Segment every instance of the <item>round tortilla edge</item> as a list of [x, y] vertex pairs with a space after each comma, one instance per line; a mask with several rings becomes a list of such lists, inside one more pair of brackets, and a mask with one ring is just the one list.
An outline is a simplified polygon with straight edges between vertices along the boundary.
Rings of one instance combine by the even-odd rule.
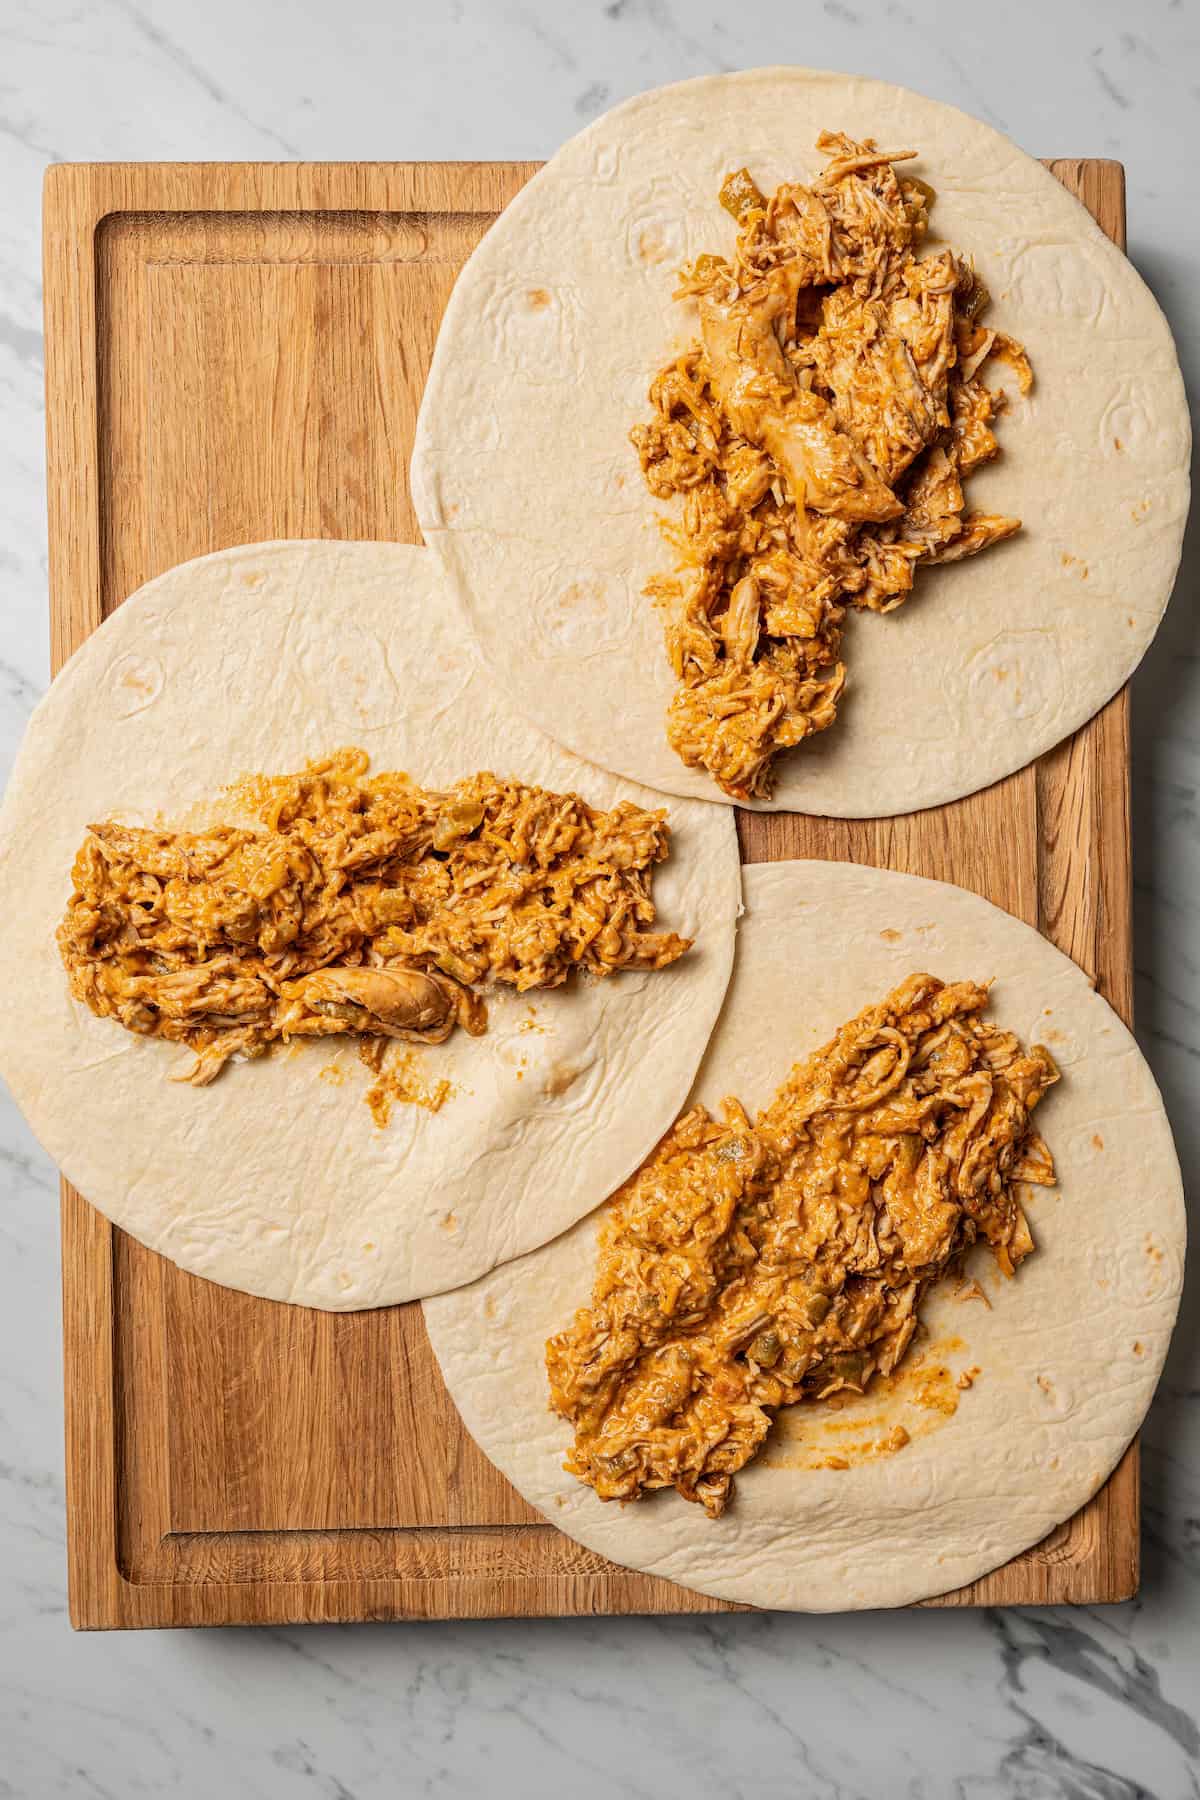
[[[779, 1050], [783, 1023], [800, 1056], [916, 966], [951, 978], [997, 974], [993, 1016], [1029, 1041], [1039, 1022], [1065, 1078], [1044, 1100], [1038, 1119], [1059, 1167], [1059, 1188], [1034, 1191], [1027, 1209], [1038, 1249], [1008, 1281], [979, 1248], [969, 1265], [991, 1304], [960, 1300], [942, 1283], [921, 1310], [931, 1352], [971, 1378], [951, 1416], [925, 1417], [909, 1392], [877, 1409], [873, 1439], [901, 1419], [914, 1426], [914, 1441], [894, 1454], [864, 1458], [845, 1469], [800, 1466], [768, 1448], [739, 1476], [730, 1509], [716, 1522], [669, 1490], [628, 1506], [603, 1503], [561, 1468], [571, 1430], [549, 1412], [542, 1349], [548, 1331], [562, 1329], [591, 1290], [597, 1215], [549, 1246], [423, 1308], [431, 1342], [453, 1401], [482, 1450], [549, 1521], [593, 1552], [723, 1599], [790, 1610], [829, 1611], [908, 1604], [967, 1584], [1032, 1546], [1087, 1501], [1113, 1470], [1142, 1420], [1162, 1369], [1181, 1290], [1186, 1228], [1179, 1168], [1160, 1095], [1131, 1035], [1077, 967], [1031, 928], [967, 891], [912, 876], [830, 863], [757, 864], [745, 871], [746, 909], [728, 998], [692, 1097], [713, 1107], [730, 1091], [752, 1107], [765, 1102], [794, 1057]], [[779, 965], [778, 946], [798, 927], [817, 939], [802, 974]], [[806, 1442], [800, 1408], [788, 1408], [789, 1453]], [[771, 999], [778, 1017], [768, 1033], [753, 1011]], [[1079, 1237], [1079, 1206], [1094, 1207], [1091, 1236]]]
[[[348, 743], [363, 743], [375, 769], [402, 767], [435, 786], [481, 766], [579, 792], [601, 806], [623, 795], [660, 807], [664, 799], [563, 753], [513, 711], [480, 667], [434, 559], [416, 546], [293, 540], [230, 548], [167, 571], [125, 602], [73, 655], [33, 715], [0, 811], [0, 899], [7, 925], [0, 951], [0, 1060], [9, 1085], [39, 1138], [78, 1190], [118, 1225], [195, 1274], [269, 1298], [346, 1311], [403, 1301], [463, 1281], [561, 1231], [609, 1185], [600, 1167], [631, 1169], [669, 1122], [695, 1074], [726, 986], [741, 895], [734, 821], [706, 805], [668, 805], [676, 837], [654, 885], [661, 921], [698, 940], [675, 968], [492, 1002], [488, 1035], [416, 1050], [415, 1072], [429, 1087], [444, 1074], [456, 1089], [439, 1113], [399, 1103], [381, 1132], [361, 1098], [370, 1080], [349, 1040], [316, 1040], [228, 1070], [206, 1091], [167, 1079], [190, 1061], [182, 1047], [137, 1038], [71, 1001], [53, 935], [70, 891], [70, 865], [88, 823], [105, 815], [175, 819], [247, 770], [283, 771]], [[630, 1122], [623, 1132], [597, 1131], [595, 1108]], [[653, 1035], [657, 1051], [649, 1080], [643, 1045]]]
[[[561, 743], [664, 791], [727, 801], [704, 771], [687, 770], [666, 742], [663, 715], [673, 686], [657, 616], [639, 588], [670, 565], [626, 432], [646, 412], [645, 387], [669, 346], [675, 257], [633, 276], [622, 224], [630, 212], [667, 232], [674, 209], [703, 208], [707, 248], [719, 247], [719, 210], [706, 173], [683, 178], [706, 128], [719, 136], [738, 106], [755, 118], [731, 138], [724, 162], [751, 160], [759, 139], [789, 142], [808, 167], [816, 124], [874, 129], [873, 111], [917, 116], [918, 167], [940, 187], [946, 240], [977, 258], [998, 299], [987, 319], [1025, 341], [1035, 366], [1035, 390], [1000, 422], [1001, 458], [972, 477], [968, 502], [1024, 516], [1018, 537], [965, 562], [922, 574], [914, 598], [895, 615], [848, 620], [848, 692], [835, 727], [778, 759], [776, 792], [764, 807], [848, 817], [885, 816], [944, 803], [989, 785], [1050, 749], [1091, 717], [1128, 678], [1146, 650], [1173, 588], [1187, 512], [1190, 421], [1171, 334], [1152, 293], [1075, 197], [999, 132], [955, 108], [885, 82], [804, 69], [774, 68], [700, 77], [632, 97], [567, 142], [510, 204], [461, 273], [447, 309], [419, 418], [412, 481], [421, 526], [464, 598], [485, 658], [515, 702]], [[565, 400], [552, 381], [531, 385], [541, 345], [564, 356]], [[512, 553], [533, 570], [495, 605], [491, 579]], [[543, 336], [520, 310], [521, 285], [548, 299]], [[896, 670], [911, 671], [914, 690], [902, 731], [894, 718]], [[645, 276], [649, 326], [616, 295]], [[974, 167], [966, 236], [954, 228], [963, 204], [957, 168]], [[530, 641], [537, 680], [514, 661], [513, 643]], [[625, 729], [614, 738], [610, 712], [620, 703]], [[602, 212], [611, 189], [621, 202], [610, 221]], [[1077, 346], [1085, 328], [1090, 352], [1082, 369]], [[588, 237], [567, 228], [586, 213]]]

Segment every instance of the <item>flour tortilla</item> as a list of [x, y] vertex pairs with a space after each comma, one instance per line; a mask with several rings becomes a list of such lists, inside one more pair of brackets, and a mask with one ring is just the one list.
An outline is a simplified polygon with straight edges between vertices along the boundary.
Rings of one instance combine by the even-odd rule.
[[[912, 169], [935, 186], [934, 235], [973, 259], [995, 298], [985, 320], [1027, 345], [1036, 387], [1000, 421], [1001, 459], [969, 479], [968, 505], [1022, 517], [1018, 537], [958, 565], [919, 572], [913, 599], [890, 617], [851, 615], [845, 637], [848, 689], [835, 727], [779, 759], [772, 807], [848, 817], [887, 815], [943, 803], [989, 785], [1047, 750], [1093, 715], [1133, 672], [1157, 629], [1177, 569], [1188, 499], [1189, 418], [1168, 324], [1139, 276], [1064, 187], [999, 133], [953, 108], [883, 82], [785, 67], [704, 78], [648, 93], [613, 110], [563, 147], [505, 211], [463, 269], [444, 319], [419, 419], [412, 480], [422, 529], [465, 600], [485, 658], [518, 706], [557, 740], [590, 759], [671, 793], [727, 800], [705, 771], [688, 770], [665, 740], [664, 713], [673, 687], [658, 612], [641, 591], [650, 575], [672, 566], [657, 521], [671, 510], [648, 493], [627, 433], [648, 415], [648, 381], [674, 349], [697, 337], [694, 306], [671, 301], [678, 266], [701, 252], [731, 249], [736, 228], [716, 203], [723, 174], [745, 163], [765, 190], [823, 168], [814, 140], [826, 126], [922, 154]], [[987, 379], [1015, 390], [999, 364]]]
[[[571, 1430], [548, 1411], [543, 1345], [591, 1294], [598, 1213], [544, 1249], [423, 1308], [431, 1340], [449, 1389], [473, 1437], [524, 1497], [571, 1537], [617, 1562], [723, 1598], [770, 1608], [824, 1611], [904, 1604], [960, 1586], [1007, 1561], [1078, 1510], [1115, 1466], [1146, 1411], [1164, 1360], [1182, 1283], [1185, 1225], [1178, 1164], [1159, 1094], [1132, 1037], [1076, 966], [1025, 925], [970, 893], [939, 883], [845, 864], [796, 862], [752, 867], [744, 872], [746, 906], [729, 993], [692, 1098], [714, 1108], [730, 1092], [752, 1108], [766, 1103], [790, 1066], [915, 969], [951, 978], [996, 976], [989, 1017], [1051, 1050], [1064, 1074], [1037, 1112], [1060, 1173], [1057, 1189], [1032, 1189], [1028, 1212], [1038, 1251], [1007, 1281], [983, 1249], [968, 1261], [992, 1304], [953, 1298], [951, 1283], [930, 1293], [921, 1311], [930, 1336], [909, 1354], [947, 1364], [957, 1409], [950, 1417], [919, 1407], [901, 1381], [892, 1400], [855, 1403], [873, 1442], [898, 1422], [914, 1431], [907, 1448], [842, 1470], [804, 1465], [845, 1445], [836, 1428], [855, 1419], [820, 1406], [784, 1409], [762, 1456], [738, 1476], [731, 1508], [716, 1522], [671, 1490], [627, 1506], [603, 1502], [561, 1469]], [[980, 1375], [962, 1392], [954, 1378], [976, 1366]]]
[[362, 1098], [370, 1079], [350, 1038], [315, 1039], [227, 1069], [205, 1090], [167, 1079], [192, 1059], [183, 1047], [139, 1038], [72, 1001], [53, 935], [69, 895], [71, 863], [89, 822], [113, 815], [133, 823], [200, 824], [188, 811], [246, 771], [287, 772], [347, 744], [368, 750], [374, 770], [400, 769], [435, 787], [484, 767], [609, 806], [621, 798], [662, 801], [561, 751], [515, 713], [484, 673], [433, 560], [423, 549], [385, 544], [292, 541], [229, 550], [173, 569], [129, 599], [71, 660], [34, 714], [0, 817], [0, 1066], [39, 1138], [78, 1189], [122, 1228], [192, 1272], [264, 1296], [342, 1311], [398, 1302], [464, 1282], [562, 1232], [637, 1164], [674, 1117], [694, 1077], [728, 980], [741, 884], [732, 816], [698, 803], [671, 804], [672, 850], [654, 879], [662, 923], [698, 940], [674, 968], [491, 1000], [489, 1033], [411, 1052], [427, 1087], [446, 1075], [457, 1090], [438, 1113], [399, 1103], [381, 1130]]

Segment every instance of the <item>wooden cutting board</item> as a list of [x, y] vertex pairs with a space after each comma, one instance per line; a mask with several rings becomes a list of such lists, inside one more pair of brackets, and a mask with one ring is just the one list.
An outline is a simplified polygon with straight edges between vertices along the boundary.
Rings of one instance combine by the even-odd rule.
[[[420, 541], [406, 478], [414, 421], [441, 314], [461, 264], [534, 165], [129, 165], [52, 167], [45, 186], [45, 285], [52, 646], [55, 669], [127, 594], [174, 563], [242, 541], [309, 536]], [[623, 1571], [557, 1533], [517, 1496], [468, 1438], [442, 1386], [416, 1305], [355, 1315], [321, 1314], [245, 1297], [182, 1273], [114, 1228], [64, 1184], [63, 1250], [70, 1617], [78, 1628], [337, 1620], [727, 1610], [665, 1581]], [[1132, 1012], [1127, 698], [1122, 694], [1069, 743], [981, 795], [921, 815], [857, 823], [783, 814], [739, 817], [745, 860], [803, 856], [852, 860], [961, 883], [1036, 925], [1089, 972], [1126, 1021]], [[1135, 1592], [1138, 1569], [1138, 1463], [1135, 1445], [1093, 1502], [1031, 1553], [936, 1605], [1117, 1601]], [[1049, 165], [1119, 243], [1124, 240], [1123, 171], [1113, 162], [1061, 161]]]

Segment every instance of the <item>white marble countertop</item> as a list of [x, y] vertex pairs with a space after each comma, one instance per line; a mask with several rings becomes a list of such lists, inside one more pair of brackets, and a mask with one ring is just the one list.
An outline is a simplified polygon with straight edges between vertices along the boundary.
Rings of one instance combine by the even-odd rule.
[[[0, 1103], [0, 1283], [0, 1796], [236, 1796], [371, 1800], [383, 1795], [660, 1796], [921, 1800], [1175, 1800], [1200, 1794], [1200, 1311], [1194, 1287], [1144, 1440], [1144, 1578], [1140, 1598], [1121, 1607], [1062, 1611], [544, 1622], [75, 1636], [65, 1614], [56, 1179], [8, 1100]], [[1192, 0], [1022, 0], [972, 9], [938, 1], [610, 0], [425, 1], [231, 0], [0, 0], [0, 777], [47, 678], [39, 219], [41, 174], [50, 159], [539, 158], [609, 104], [647, 86], [716, 69], [787, 61], [883, 75], [961, 105], [1007, 131], [1032, 153], [1116, 156], [1128, 169], [1131, 254], [1170, 315], [1193, 392], [1200, 391], [1200, 273], [1194, 171], [1200, 152], [1200, 10]], [[1195, 613], [1200, 560], [1196, 535], [1166, 624], [1135, 684], [1138, 1033], [1165, 1092], [1192, 1190], [1200, 1162], [1200, 680]]]

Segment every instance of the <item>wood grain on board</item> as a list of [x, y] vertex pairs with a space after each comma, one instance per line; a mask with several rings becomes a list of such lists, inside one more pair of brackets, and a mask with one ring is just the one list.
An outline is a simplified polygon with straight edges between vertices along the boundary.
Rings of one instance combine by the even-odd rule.
[[[301, 536], [420, 541], [406, 476], [414, 420], [441, 315], [460, 265], [533, 165], [58, 165], [46, 177], [45, 280], [52, 645], [55, 669], [130, 592], [177, 561], [239, 542]], [[467, 1436], [441, 1383], [416, 1306], [334, 1316], [253, 1299], [187, 1275], [116, 1230], [64, 1185], [63, 1234], [70, 1613], [76, 1627], [726, 1610], [722, 1603], [614, 1566], [559, 1534], [516, 1495]], [[1069, 743], [981, 795], [907, 818], [851, 822], [780, 814], [739, 818], [745, 859], [828, 856], [957, 881], [1037, 926], [1086, 968], [1126, 1020], [1131, 1006], [1127, 700], [1122, 694]], [[1135, 1591], [1138, 1565], [1138, 1463], [1133, 1447], [1102, 1493], [1037, 1549], [936, 1605], [1113, 1600]], [[1049, 165], [1119, 243], [1123, 238], [1123, 174], [1116, 163], [1075, 161]]]

